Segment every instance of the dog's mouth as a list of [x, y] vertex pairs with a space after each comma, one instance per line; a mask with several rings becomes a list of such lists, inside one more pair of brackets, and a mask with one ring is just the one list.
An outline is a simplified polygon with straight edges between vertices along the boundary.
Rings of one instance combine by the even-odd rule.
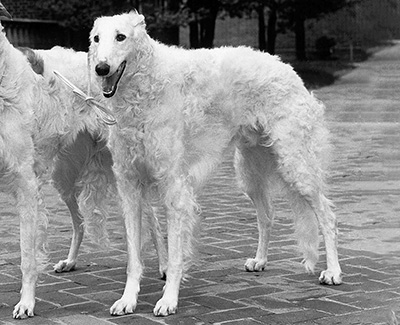
[[102, 84], [103, 95], [107, 98], [108, 98], [112, 97], [115, 93], [117, 89], [118, 84], [121, 78], [126, 66], [126, 61], [123, 61], [120, 65], [115, 73], [110, 76], [106, 77], [103, 77]]

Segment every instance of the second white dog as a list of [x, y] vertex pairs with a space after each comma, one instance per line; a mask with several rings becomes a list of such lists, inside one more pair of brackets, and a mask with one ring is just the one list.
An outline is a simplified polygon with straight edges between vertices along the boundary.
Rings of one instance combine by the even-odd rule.
[[168, 261], [167, 280], [163, 295], [154, 308], [154, 315], [166, 315], [176, 313], [180, 283], [188, 267], [195, 240], [195, 227], [199, 220], [195, 194], [221, 160], [229, 147], [235, 146], [235, 165], [240, 185], [254, 203], [257, 211], [259, 234], [259, 243], [255, 257], [247, 260], [245, 266], [248, 271], [262, 271], [267, 265], [267, 252], [274, 212], [271, 200], [271, 194], [276, 183], [283, 183], [296, 216], [295, 221], [297, 237], [304, 256], [306, 269], [312, 271], [318, 259], [318, 223], [324, 235], [327, 259], [327, 269], [321, 273], [320, 282], [326, 284], [341, 284], [341, 269], [338, 263], [336, 218], [325, 195], [323, 160], [327, 159], [328, 133], [324, 124], [324, 107], [308, 92], [303, 83], [290, 66], [281, 62], [277, 57], [242, 47], [207, 50], [187, 50], [166, 46], [151, 39], [146, 32], [144, 17], [135, 12], [127, 14], [100, 18], [95, 21], [90, 38], [91, 65], [96, 72], [105, 97], [110, 98], [110, 103], [118, 124], [111, 127], [110, 146], [127, 230], [128, 254], [127, 283], [122, 297], [110, 308], [113, 315], [133, 312], [136, 307], [143, 267], [140, 256], [140, 234], [143, 210], [154, 195], [164, 204], [168, 222]]

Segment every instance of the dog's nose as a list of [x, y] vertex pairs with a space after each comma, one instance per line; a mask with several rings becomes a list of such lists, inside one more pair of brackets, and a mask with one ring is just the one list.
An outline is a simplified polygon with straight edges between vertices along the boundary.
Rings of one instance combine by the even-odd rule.
[[102, 76], [106, 76], [110, 71], [110, 67], [107, 63], [103, 62], [101, 62], [96, 65], [95, 70], [97, 74], [97, 75]]

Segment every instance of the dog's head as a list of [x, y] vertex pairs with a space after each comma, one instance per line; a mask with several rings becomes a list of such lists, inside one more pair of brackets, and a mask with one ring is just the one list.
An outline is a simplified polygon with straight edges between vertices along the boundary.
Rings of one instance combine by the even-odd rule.
[[144, 16], [139, 14], [135, 10], [129, 13], [107, 17], [101, 17], [95, 20], [94, 25], [90, 34], [90, 47], [89, 52], [91, 63], [91, 67], [94, 67], [96, 75], [101, 79], [103, 95], [108, 98], [113, 96], [117, 90], [118, 84], [125, 71], [128, 57], [134, 50], [133, 46], [137, 40], [146, 34], [145, 27]]

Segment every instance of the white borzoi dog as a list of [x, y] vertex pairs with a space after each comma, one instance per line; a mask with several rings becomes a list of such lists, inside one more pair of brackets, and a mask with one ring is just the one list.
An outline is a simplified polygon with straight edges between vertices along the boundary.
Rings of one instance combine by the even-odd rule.
[[[45, 247], [46, 237], [47, 217], [40, 187], [45, 182], [51, 179], [69, 209], [73, 224], [73, 233], [70, 250], [67, 259], [61, 261], [54, 266], [55, 272], [65, 272], [74, 269], [85, 226], [88, 234], [99, 244], [107, 243], [105, 225], [107, 196], [115, 181], [111, 168], [112, 160], [110, 153], [105, 144], [107, 129], [86, 104], [54, 77], [53, 69], [57, 69], [83, 89], [87, 86], [87, 54], [59, 48], [46, 51], [23, 50], [37, 73], [32, 70], [26, 57], [9, 43], [3, 32], [0, 32], [0, 70], [2, 77], [0, 85], [0, 190], [13, 195], [16, 199], [20, 220], [22, 286], [20, 300], [14, 308], [13, 315], [16, 319], [34, 315], [36, 281], [39, 273], [47, 263]], [[165, 272], [166, 256], [158, 223], [155, 219], [150, 217], [151, 229], [155, 235], [160, 259], [160, 273]], [[11, 17], [5, 8], [0, 4], [0, 16]]]
[[111, 314], [132, 313], [137, 303], [143, 267], [140, 256], [140, 234], [143, 206], [153, 195], [157, 195], [164, 205], [168, 223], [168, 257], [167, 278], [163, 295], [154, 308], [154, 315], [167, 315], [176, 313], [180, 283], [187, 269], [194, 244], [194, 229], [199, 220], [195, 194], [221, 160], [228, 148], [235, 146], [235, 165], [240, 186], [253, 202], [257, 211], [259, 234], [259, 243], [255, 257], [247, 260], [245, 267], [247, 271], [261, 271], [266, 267], [268, 243], [274, 214], [271, 193], [277, 181], [283, 184], [294, 210], [297, 238], [304, 257], [306, 270], [312, 271], [318, 259], [318, 223], [324, 235], [328, 268], [320, 274], [320, 282], [326, 284], [340, 284], [342, 280], [337, 251], [337, 232], [336, 219], [325, 193], [323, 162], [327, 158], [328, 132], [324, 123], [324, 106], [309, 93], [301, 80], [289, 65], [283, 63], [276, 57], [244, 47], [189, 50], [166, 46], [150, 38], [146, 32], [144, 17], [136, 12], [99, 18], [95, 21], [90, 37], [90, 64], [97, 74], [105, 97], [110, 98], [110, 105], [118, 123], [111, 127], [109, 144], [114, 160], [114, 169], [126, 224], [128, 247], [127, 281], [123, 295], [111, 308]]
[[99, 242], [104, 242], [106, 234], [103, 221], [106, 217], [104, 200], [107, 195], [108, 184], [113, 184], [114, 178], [111, 169], [112, 161], [111, 156], [105, 145], [104, 137], [101, 133], [104, 128], [89, 111], [84, 113], [86, 104], [76, 99], [74, 94], [53, 78], [47, 79], [33, 72], [25, 56], [11, 45], [1, 31], [0, 38], [1, 61], [0, 67], [3, 77], [0, 87], [1, 110], [0, 151], [0, 168], [1, 190], [15, 197], [20, 218], [20, 235], [22, 280], [21, 299], [14, 309], [13, 315], [16, 319], [34, 315], [35, 287], [39, 272], [43, 270], [47, 263], [45, 247], [46, 241], [47, 215], [40, 186], [51, 179], [69, 209], [73, 222], [73, 236], [68, 258], [54, 265], [57, 272], [69, 271], [75, 267], [77, 254], [83, 235], [83, 222]]
[[[35, 77], [22, 53], [14, 49], [7, 41], [0, 25], [0, 75], [2, 76], [0, 86], [0, 190], [13, 195], [16, 199], [18, 212], [20, 217], [21, 249], [21, 268], [23, 275], [22, 281], [21, 300], [19, 304], [22, 304], [29, 315], [33, 312], [35, 285], [37, 277], [37, 270], [46, 258], [43, 252], [44, 235], [47, 221], [39, 197], [39, 183], [35, 174], [34, 165], [35, 152], [32, 134], [34, 129], [34, 105], [33, 105]], [[0, 17], [11, 17], [0, 3]]]

